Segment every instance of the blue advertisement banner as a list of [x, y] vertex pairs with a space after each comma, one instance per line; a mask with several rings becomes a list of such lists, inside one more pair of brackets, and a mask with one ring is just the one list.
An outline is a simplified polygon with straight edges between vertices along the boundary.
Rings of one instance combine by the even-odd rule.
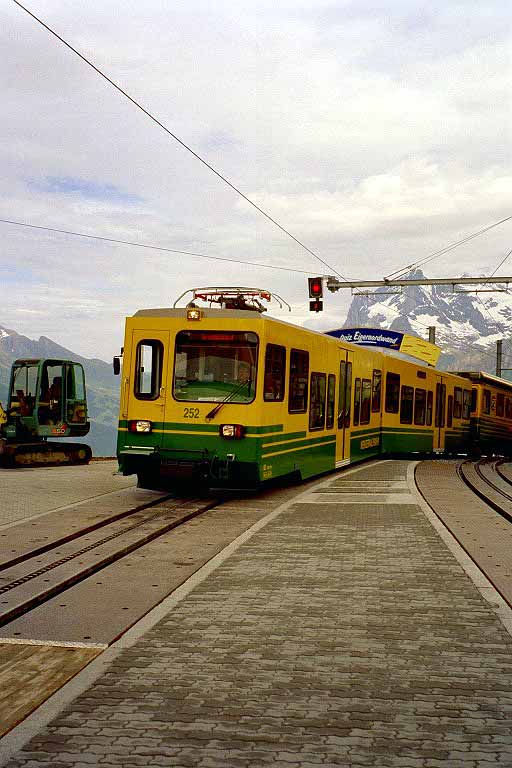
[[348, 329], [338, 329], [326, 332], [325, 334], [338, 338], [342, 341], [361, 345], [382, 347], [399, 350], [404, 336], [403, 333], [378, 328], [374, 329], [370, 328], [362, 328]]

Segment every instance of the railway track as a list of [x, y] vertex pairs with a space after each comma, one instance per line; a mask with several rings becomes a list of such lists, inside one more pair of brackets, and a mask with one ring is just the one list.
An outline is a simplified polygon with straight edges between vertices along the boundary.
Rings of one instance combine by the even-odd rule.
[[485, 459], [474, 462], [470, 460], [463, 461], [458, 467], [457, 472], [462, 481], [481, 499], [505, 519], [512, 523], [512, 482], [502, 471], [498, 471], [498, 466], [503, 460], [491, 460]]
[[509, 460], [501, 459], [496, 462], [496, 472], [504, 482], [512, 486], [512, 464]]
[[0, 628], [4, 626], [107, 567], [219, 504], [223, 500], [216, 498], [175, 499], [169, 496], [111, 516], [19, 554], [0, 562]]

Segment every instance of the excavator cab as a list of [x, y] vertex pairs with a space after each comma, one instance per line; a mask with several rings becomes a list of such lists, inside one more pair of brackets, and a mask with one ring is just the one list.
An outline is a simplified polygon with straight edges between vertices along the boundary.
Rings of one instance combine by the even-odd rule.
[[88, 420], [84, 370], [81, 365], [72, 361], [52, 359], [41, 360], [26, 359], [15, 361], [12, 366], [7, 407], [0, 422], [0, 455], [10, 460], [14, 458], [14, 464], [86, 463], [91, 457], [90, 446], [67, 443], [51, 443], [48, 438], [83, 436], [89, 432], [90, 425]]

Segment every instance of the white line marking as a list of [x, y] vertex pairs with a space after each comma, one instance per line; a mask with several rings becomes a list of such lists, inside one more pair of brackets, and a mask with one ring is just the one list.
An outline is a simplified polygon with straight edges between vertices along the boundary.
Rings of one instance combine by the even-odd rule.
[[498, 617], [508, 633], [512, 636], [512, 610], [479, 567], [452, 534], [421, 495], [416, 485], [414, 471], [419, 462], [411, 462], [407, 470], [407, 479], [412, 494], [418, 505], [434, 528], [443, 540], [459, 563], [493, 611]]
[[0, 644], [13, 644], [37, 646], [44, 646], [86, 649], [90, 648], [103, 650], [107, 648], [109, 644], [103, 643], [88, 643], [68, 641], [40, 640], [25, 638], [20, 638], [0, 637]]

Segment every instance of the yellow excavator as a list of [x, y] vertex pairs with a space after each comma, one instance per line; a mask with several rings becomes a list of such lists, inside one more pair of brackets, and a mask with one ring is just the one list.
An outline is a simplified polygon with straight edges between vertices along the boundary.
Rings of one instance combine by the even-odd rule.
[[7, 467], [70, 464], [87, 464], [92, 456], [91, 448], [86, 444], [70, 442], [56, 442], [53, 438], [81, 437], [89, 433], [90, 425], [88, 420], [84, 370], [81, 364], [67, 360], [55, 359], [19, 359], [12, 364], [7, 406], [4, 410], [0, 402], [0, 466]]

